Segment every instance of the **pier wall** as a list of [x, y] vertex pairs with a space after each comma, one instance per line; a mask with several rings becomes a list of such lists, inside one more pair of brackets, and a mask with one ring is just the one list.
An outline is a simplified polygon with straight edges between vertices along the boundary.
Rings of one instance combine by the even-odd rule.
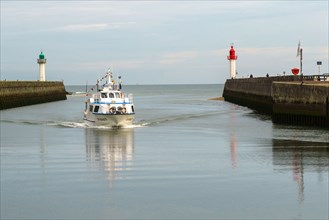
[[279, 77], [265, 77], [255, 78], [233, 79], [227, 80], [224, 87], [223, 96], [225, 100], [239, 105], [246, 106], [257, 111], [272, 115], [273, 122], [278, 123], [284, 123], [305, 125], [325, 127], [329, 128], [328, 106], [329, 88], [329, 81], [314, 81], [315, 77], [306, 77], [302, 79], [298, 76], [281, 76]]
[[298, 82], [273, 82], [272, 87], [273, 109], [273, 121], [277, 123], [282, 123], [306, 125], [324, 127], [329, 127], [329, 105], [328, 101], [329, 97], [329, 82], [306, 82], [302, 83]]
[[271, 86], [272, 81], [268, 78], [258, 78], [260, 79], [252, 78], [247, 79], [231, 79], [226, 81], [223, 93], [224, 100], [234, 103], [254, 109], [258, 111], [267, 113], [271, 113], [272, 109]]
[[47, 81], [43, 82], [39, 81], [0, 81], [0, 110], [18, 107], [49, 102], [62, 100], [66, 100], [66, 93], [65, 88], [63, 82], [53, 81]]
[[283, 82], [292, 81], [299, 81], [301, 77], [295, 76], [284, 76], [282, 77], [267, 77], [251, 78], [231, 79], [227, 80], [224, 87], [223, 96], [225, 100], [234, 103], [251, 108], [264, 113], [272, 114], [272, 104], [273, 102], [271, 92], [271, 86], [274, 81], [285, 81]]

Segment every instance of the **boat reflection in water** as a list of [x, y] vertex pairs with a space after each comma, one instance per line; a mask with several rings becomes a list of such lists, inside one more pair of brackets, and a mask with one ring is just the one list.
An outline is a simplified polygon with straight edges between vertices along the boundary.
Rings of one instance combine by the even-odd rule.
[[318, 173], [320, 181], [323, 177], [322, 175], [327, 175], [329, 164], [329, 143], [321, 142], [302, 141], [292, 140], [285, 140], [273, 139], [273, 159], [274, 169], [282, 171], [292, 170], [293, 179], [298, 185], [299, 200], [301, 203], [304, 199], [304, 173], [307, 172]]
[[87, 159], [91, 162], [92, 167], [100, 168], [105, 171], [106, 177], [111, 182], [112, 180], [120, 177], [120, 171], [124, 171], [129, 170], [132, 164], [134, 149], [134, 129], [97, 129], [85, 128], [86, 147]]

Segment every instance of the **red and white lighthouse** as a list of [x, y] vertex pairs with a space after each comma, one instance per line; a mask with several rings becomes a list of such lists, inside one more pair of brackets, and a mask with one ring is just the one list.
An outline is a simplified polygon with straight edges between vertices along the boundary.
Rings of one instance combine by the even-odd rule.
[[237, 78], [236, 77], [236, 63], [235, 61], [237, 60], [237, 56], [235, 55], [235, 51], [233, 47], [233, 45], [232, 45], [230, 50], [229, 52], [229, 56], [227, 56], [227, 58], [230, 62], [230, 75], [231, 79]]

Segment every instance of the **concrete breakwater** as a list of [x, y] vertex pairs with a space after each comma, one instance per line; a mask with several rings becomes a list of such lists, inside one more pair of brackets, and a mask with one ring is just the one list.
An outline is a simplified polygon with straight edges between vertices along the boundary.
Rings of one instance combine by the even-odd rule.
[[0, 110], [18, 107], [49, 102], [62, 100], [66, 100], [66, 93], [65, 88], [63, 82], [55, 81], [43, 81], [45, 82], [37, 81], [0, 81]]
[[266, 77], [256, 78], [230, 79], [226, 81], [223, 93], [225, 100], [239, 105], [246, 106], [252, 109], [268, 114], [272, 115], [273, 122], [323, 127], [329, 128], [329, 106], [328, 102], [329, 92], [329, 81], [314, 81], [314, 77], [307, 76], [302, 79], [298, 76], [284, 76], [280, 77]]

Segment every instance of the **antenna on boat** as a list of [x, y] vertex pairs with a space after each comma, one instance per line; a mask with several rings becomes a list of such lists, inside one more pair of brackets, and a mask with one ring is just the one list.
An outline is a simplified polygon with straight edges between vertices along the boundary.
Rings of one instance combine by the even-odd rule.
[[85, 92], [87, 95], [87, 89], [88, 81], [86, 81]]
[[111, 89], [113, 89], [112, 80], [112, 73], [110, 68], [109, 67], [106, 75], [107, 77], [107, 82], [105, 83], [109, 86], [110, 84], [111, 86], [112, 84]]
[[87, 92], [87, 87], [88, 81], [86, 81], [85, 92], [86, 93], [85, 96], [85, 110], [87, 110], [87, 103], [86, 99], [88, 95]]

